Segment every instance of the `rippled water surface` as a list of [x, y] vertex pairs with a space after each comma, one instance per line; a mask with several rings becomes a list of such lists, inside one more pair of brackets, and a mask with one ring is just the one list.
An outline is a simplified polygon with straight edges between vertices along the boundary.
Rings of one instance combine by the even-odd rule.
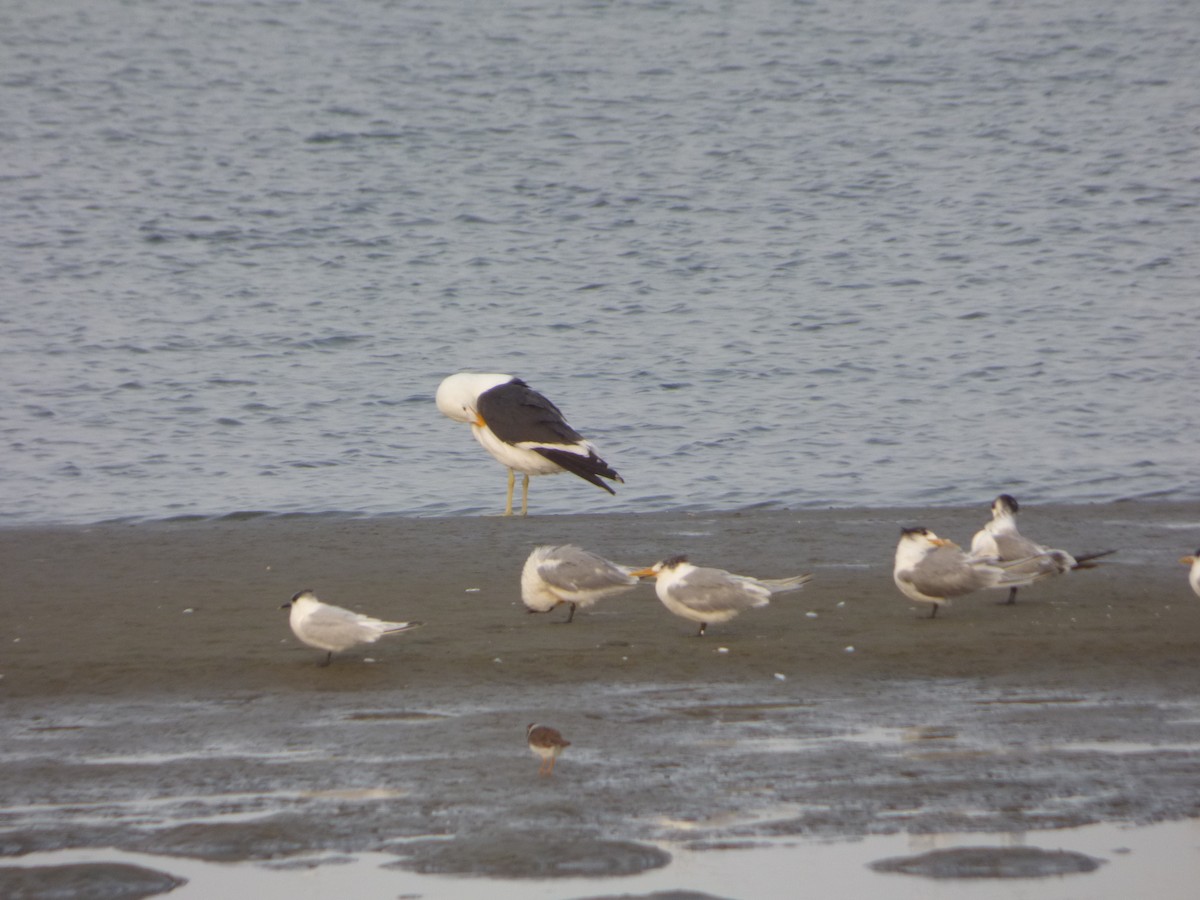
[[440, 378], [461, 368], [516, 373], [553, 398], [628, 481], [614, 499], [571, 477], [534, 481], [534, 512], [988, 502], [999, 488], [1029, 499], [1076, 502], [1157, 496], [1200, 498], [1197, 299], [1200, 221], [1200, 14], [1183, 0], [1067, 0], [1011, 5], [966, 0], [762, 2], [241, 2], [9, 0], [0, 11], [0, 514], [8, 524], [261, 510], [439, 515], [499, 510], [505, 473], [431, 401]]

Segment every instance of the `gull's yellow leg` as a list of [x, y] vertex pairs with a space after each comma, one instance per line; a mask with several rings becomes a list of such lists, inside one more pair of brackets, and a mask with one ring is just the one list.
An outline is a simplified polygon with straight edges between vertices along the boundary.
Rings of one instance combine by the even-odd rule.
[[512, 516], [512, 505], [515, 483], [515, 471], [509, 467], [508, 472], [508, 483], [506, 499], [506, 507], [503, 516]]
[[523, 481], [522, 506], [522, 516], [527, 516], [528, 495], [530, 482], [530, 476], [525, 473]]

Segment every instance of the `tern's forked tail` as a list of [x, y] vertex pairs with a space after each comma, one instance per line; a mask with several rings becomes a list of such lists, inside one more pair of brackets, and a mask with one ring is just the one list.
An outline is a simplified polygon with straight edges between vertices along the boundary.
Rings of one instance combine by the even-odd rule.
[[813, 576], [811, 573], [808, 573], [786, 578], [776, 579], [758, 579], [759, 582], [770, 589], [774, 593], [778, 593], [798, 589], [811, 580]]
[[1096, 560], [1115, 553], [1116, 549], [1111, 549], [1105, 551], [1077, 556], [1075, 558], [1075, 564], [1071, 569], [1087, 569], [1094, 568], [1100, 565]]

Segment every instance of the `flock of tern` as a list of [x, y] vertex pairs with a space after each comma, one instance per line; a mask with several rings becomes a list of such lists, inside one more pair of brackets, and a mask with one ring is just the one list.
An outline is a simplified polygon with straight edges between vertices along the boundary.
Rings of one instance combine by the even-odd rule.
[[[647, 578], [654, 579], [657, 596], [670, 613], [699, 624], [698, 636], [703, 636], [710, 624], [727, 622], [745, 610], [767, 606], [774, 594], [798, 590], [813, 577], [809, 573], [777, 579], [757, 578], [693, 564], [684, 555], [671, 556], [645, 568], [623, 565], [572, 544], [534, 547], [519, 575], [522, 599], [529, 612], [544, 613], [565, 605], [570, 610], [563, 623], [571, 623], [577, 610], [631, 590]], [[509, 470], [505, 515], [512, 515], [516, 472], [523, 474], [521, 515], [527, 515], [530, 476], [570, 472], [612, 493], [605, 479], [619, 483], [624, 480], [566, 420], [555, 405], [518, 378], [503, 374], [459, 373], [445, 378], [436, 392], [437, 408], [451, 419], [469, 424], [477, 441]], [[1042, 580], [1097, 565], [1096, 560], [1115, 551], [1076, 555], [1039, 544], [1020, 534], [1016, 522], [1019, 504], [1012, 496], [1003, 493], [992, 502], [992, 518], [973, 537], [969, 551], [923, 527], [903, 528], [894, 554], [893, 581], [904, 597], [931, 605], [930, 619], [953, 598], [991, 588], [1009, 591], [1005, 603], [1014, 604], [1019, 590]], [[302, 643], [327, 653], [321, 665], [328, 665], [334, 653], [415, 629], [424, 623], [380, 620], [320, 601], [311, 590], [302, 590], [287, 603], [292, 631]], [[527, 726], [527, 746], [541, 761], [538, 773], [549, 776], [560, 753], [570, 744], [556, 729], [534, 723]], [[1189, 584], [1200, 597], [1200, 552], [1179, 560], [1190, 567]]]

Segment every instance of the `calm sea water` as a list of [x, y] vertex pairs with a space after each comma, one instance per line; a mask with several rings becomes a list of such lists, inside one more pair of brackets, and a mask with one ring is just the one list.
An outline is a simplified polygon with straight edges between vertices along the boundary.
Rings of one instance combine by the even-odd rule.
[[380, 2], [6, 0], [0, 21], [0, 524], [275, 511], [458, 514], [500, 510], [505, 471], [432, 404], [439, 379], [459, 369], [516, 373], [551, 397], [628, 480], [614, 499], [571, 476], [534, 480], [533, 512], [987, 503], [1002, 488], [1030, 502], [1200, 496], [1200, 300], [1200, 10], [1188, 0], [1049, 0], [1032, 4], [964, 0]]

